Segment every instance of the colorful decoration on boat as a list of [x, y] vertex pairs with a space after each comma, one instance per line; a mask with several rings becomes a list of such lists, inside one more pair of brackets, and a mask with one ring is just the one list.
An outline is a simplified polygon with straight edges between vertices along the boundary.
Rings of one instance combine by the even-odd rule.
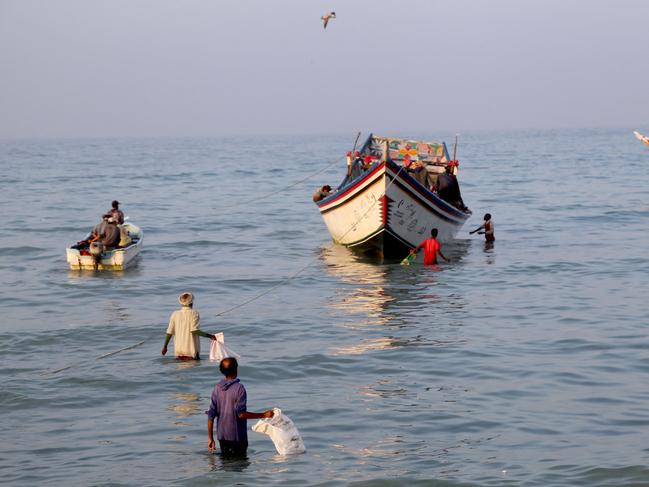
[[385, 149], [385, 145], [387, 142], [389, 158], [393, 160], [413, 161], [418, 160], [435, 162], [440, 163], [445, 163], [449, 160], [446, 147], [443, 143], [425, 142], [421, 142], [404, 139], [376, 137], [372, 137], [370, 149], [371, 153], [381, 158]]

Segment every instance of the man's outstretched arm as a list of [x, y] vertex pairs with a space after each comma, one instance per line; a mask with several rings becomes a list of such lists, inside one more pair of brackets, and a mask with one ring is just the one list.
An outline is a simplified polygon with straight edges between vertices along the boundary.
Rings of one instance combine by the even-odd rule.
[[203, 330], [195, 330], [191, 332], [193, 334], [191, 335], [196, 335], [212, 339], [213, 340], [217, 339], [215, 338], [217, 337], [213, 334], [211, 334], [201, 331]]
[[257, 413], [245, 411], [242, 412], [238, 414], [239, 419], [257, 419], [272, 418], [275, 412], [271, 409], [266, 411], [262, 413]]

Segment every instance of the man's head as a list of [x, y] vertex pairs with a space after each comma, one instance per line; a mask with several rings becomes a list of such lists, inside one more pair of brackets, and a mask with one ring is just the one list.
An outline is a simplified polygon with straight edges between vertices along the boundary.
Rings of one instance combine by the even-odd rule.
[[324, 185], [322, 188], [323, 191], [331, 192], [331, 186], [329, 185]]
[[119, 205], [119, 202], [117, 200], [113, 200], [112, 203], [112, 208], [114, 209], [118, 209]]
[[431, 237], [436, 238], [438, 234], [438, 230], [437, 228], [433, 228], [431, 231]]
[[488, 213], [484, 215], [484, 221], [487, 221], [491, 219], [491, 214]]
[[188, 307], [191, 307], [193, 303], [193, 298], [194, 300], [193, 294], [189, 292], [185, 292], [179, 295], [179, 301], [182, 306]]
[[105, 221], [107, 221], [112, 218], [112, 213], [107, 213], [102, 215], [102, 219]]
[[219, 368], [220, 372], [227, 378], [236, 378], [238, 371], [238, 363], [235, 357], [227, 357], [222, 359], [220, 363]]

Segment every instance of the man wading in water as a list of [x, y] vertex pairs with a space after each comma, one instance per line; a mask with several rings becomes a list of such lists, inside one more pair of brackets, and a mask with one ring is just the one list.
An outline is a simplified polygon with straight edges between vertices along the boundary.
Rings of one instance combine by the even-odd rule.
[[216, 336], [200, 330], [200, 317], [198, 311], [193, 309], [193, 302], [194, 296], [190, 293], [186, 292], [179, 295], [179, 301], [182, 306], [182, 308], [173, 312], [171, 316], [166, 334], [164, 345], [161, 351], [162, 355], [166, 355], [169, 342], [173, 335], [174, 339], [174, 350], [176, 359], [183, 360], [200, 360], [200, 348], [199, 335], [215, 341]]
[[441, 245], [437, 239], [438, 231], [437, 227], [431, 230], [431, 238], [425, 240], [418, 246], [410, 251], [411, 254], [416, 255], [419, 250], [423, 247], [424, 251], [424, 265], [432, 265], [437, 264], [437, 253], [447, 262], [451, 261], [443, 255], [441, 251]]
[[495, 242], [494, 229], [494, 224], [492, 220], [491, 214], [488, 213], [484, 215], [484, 224], [474, 230], [469, 232], [471, 234], [478, 232], [478, 234], [484, 234], [486, 242]]
[[272, 418], [274, 414], [273, 409], [260, 413], [247, 412], [247, 396], [246, 389], [237, 377], [238, 371], [238, 364], [236, 358], [224, 358], [220, 363], [219, 370], [226, 377], [217, 383], [212, 393], [210, 407], [207, 412], [208, 418], [208, 450], [213, 453], [216, 449], [213, 433], [214, 418], [217, 418], [217, 436], [222, 456], [245, 456], [248, 447], [247, 430], [247, 419], [253, 419]]

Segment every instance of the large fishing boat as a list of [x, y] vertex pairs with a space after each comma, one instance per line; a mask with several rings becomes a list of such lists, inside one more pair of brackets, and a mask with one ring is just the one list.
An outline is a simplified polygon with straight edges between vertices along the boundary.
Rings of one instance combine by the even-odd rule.
[[100, 248], [95, 254], [91, 245], [88, 244], [88, 240], [91, 236], [90, 232], [82, 241], [72, 245], [66, 249], [66, 256], [70, 269], [75, 270], [124, 270], [134, 264], [141, 251], [143, 242], [143, 232], [139, 227], [131, 223], [124, 223], [121, 227], [121, 232], [127, 236], [127, 241], [126, 245], [112, 249], [106, 249]]
[[334, 241], [361, 252], [388, 258], [401, 257], [428, 237], [432, 228], [438, 228], [439, 240], [448, 242], [454, 237], [472, 213], [464, 204], [457, 181], [458, 161], [450, 158], [446, 144], [370, 135], [359, 151], [347, 154], [347, 174], [336, 190], [315, 202]]

